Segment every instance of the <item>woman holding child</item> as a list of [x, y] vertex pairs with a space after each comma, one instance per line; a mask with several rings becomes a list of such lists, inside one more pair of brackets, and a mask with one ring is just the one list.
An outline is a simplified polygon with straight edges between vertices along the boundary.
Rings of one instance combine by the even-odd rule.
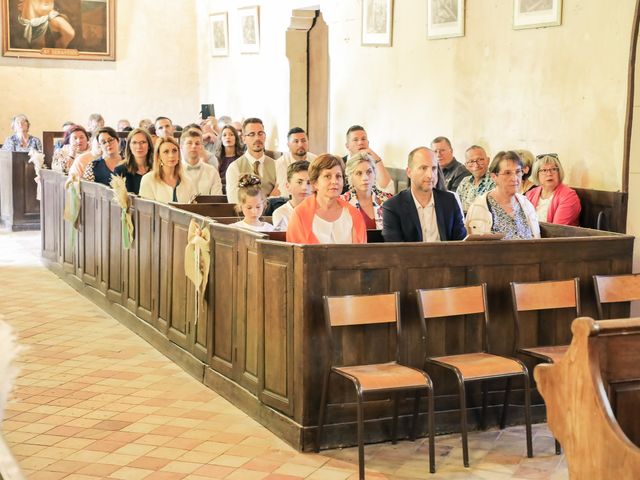
[[172, 137], [159, 137], [154, 150], [154, 156], [153, 167], [151, 171], [143, 176], [141, 180], [139, 193], [140, 197], [165, 203], [173, 202], [186, 203], [190, 202], [196, 193], [190, 182], [182, 175], [179, 146], [176, 140]]
[[366, 243], [366, 226], [362, 216], [358, 210], [341, 197], [344, 181], [344, 163], [339, 157], [329, 154], [321, 154], [311, 163], [309, 169], [309, 179], [314, 193], [295, 208], [290, 220], [286, 236], [288, 242], [312, 244], [361, 243]]

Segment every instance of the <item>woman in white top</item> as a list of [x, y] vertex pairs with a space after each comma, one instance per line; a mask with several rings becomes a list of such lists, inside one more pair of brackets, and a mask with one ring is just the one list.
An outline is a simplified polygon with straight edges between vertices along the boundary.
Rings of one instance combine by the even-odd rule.
[[491, 176], [496, 185], [494, 189], [480, 196], [470, 205], [465, 221], [465, 225], [468, 233], [473, 234], [502, 233], [505, 239], [527, 239], [540, 238], [540, 229], [534, 207], [525, 196], [518, 193], [521, 185], [523, 172], [523, 162], [515, 151], [501, 151], [494, 158], [490, 167]]
[[172, 137], [163, 138], [159, 137], [155, 146], [153, 166], [152, 170], [147, 174], [143, 176], [141, 180], [139, 193], [140, 197], [165, 203], [173, 202], [182, 203], [189, 203], [196, 193], [190, 182], [182, 175], [179, 146], [176, 140]]
[[275, 230], [272, 224], [260, 220], [265, 207], [266, 200], [261, 189], [261, 181], [259, 177], [249, 174], [245, 174], [240, 177], [238, 184], [238, 203], [235, 208], [238, 213], [243, 215], [244, 219], [230, 225], [238, 227], [260, 232], [269, 232]]
[[290, 220], [286, 236], [288, 242], [311, 244], [326, 243], [366, 243], [366, 228], [363, 218], [357, 209], [341, 198], [344, 181], [344, 163], [340, 158], [330, 154], [323, 154], [313, 160], [309, 168], [309, 180], [315, 192], [295, 208]]

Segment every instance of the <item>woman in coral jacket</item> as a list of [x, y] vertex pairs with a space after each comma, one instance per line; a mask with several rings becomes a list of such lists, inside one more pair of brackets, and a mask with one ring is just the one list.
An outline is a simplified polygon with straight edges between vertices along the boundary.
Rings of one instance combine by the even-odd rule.
[[536, 214], [539, 221], [558, 224], [578, 226], [581, 209], [580, 201], [575, 191], [569, 187], [563, 184], [564, 171], [557, 155], [553, 154], [537, 155], [533, 168], [531, 177], [538, 186], [527, 192], [526, 196], [536, 209]]
[[309, 167], [309, 179], [314, 192], [295, 208], [289, 222], [286, 237], [288, 242], [311, 244], [333, 244], [366, 243], [366, 227], [362, 216], [356, 208], [340, 197], [343, 188], [345, 167], [343, 161], [339, 157], [329, 154], [323, 154], [316, 158]]

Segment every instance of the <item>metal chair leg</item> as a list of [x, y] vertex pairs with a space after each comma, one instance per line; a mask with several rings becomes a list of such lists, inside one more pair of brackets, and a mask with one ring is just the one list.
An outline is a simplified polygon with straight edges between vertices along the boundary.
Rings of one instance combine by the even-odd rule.
[[482, 402], [481, 419], [481, 423], [480, 425], [482, 430], [486, 430], [486, 415], [488, 404], [488, 385], [486, 380], [482, 380]]
[[416, 390], [415, 398], [414, 403], [414, 408], [411, 433], [410, 439], [414, 442], [417, 436], [418, 420], [419, 416], [420, 394], [420, 390]]
[[393, 407], [392, 430], [391, 434], [392, 436], [392, 444], [396, 445], [397, 441], [397, 434], [398, 414], [398, 410], [399, 396], [398, 392], [393, 392]]
[[363, 429], [364, 431], [362, 404], [362, 396], [358, 391], [357, 412], [357, 430], [358, 452], [359, 476], [360, 480], [365, 480], [364, 457]]
[[505, 428], [507, 420], [507, 415], [509, 402], [511, 390], [511, 377], [508, 377], [505, 392], [501, 417], [500, 426], [501, 430]]
[[526, 432], [527, 454], [528, 459], [533, 457], [532, 444], [531, 414], [530, 385], [530, 381], [528, 371], [525, 370], [523, 377], [524, 377], [525, 397], [525, 412]]
[[322, 436], [324, 421], [325, 417], [327, 396], [328, 391], [329, 379], [331, 373], [331, 369], [328, 369], [323, 382], [323, 387], [321, 396], [320, 413], [319, 411], [318, 427], [316, 437], [316, 442], [315, 449], [316, 453], [319, 453]]
[[434, 391], [432, 387], [427, 390], [428, 402], [428, 413], [429, 457], [430, 473], [436, 473], [435, 460], [435, 435], [434, 406]]
[[462, 440], [463, 454], [463, 463], [465, 467], [469, 467], [469, 456], [468, 452], [467, 431], [467, 423], [466, 400], [466, 391], [464, 381], [460, 378], [458, 378], [459, 387], [460, 405], [460, 419]]

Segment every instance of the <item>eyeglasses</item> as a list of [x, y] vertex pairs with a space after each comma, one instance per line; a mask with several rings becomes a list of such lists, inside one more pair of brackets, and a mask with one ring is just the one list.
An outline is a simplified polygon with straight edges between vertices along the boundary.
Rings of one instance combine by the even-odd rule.
[[258, 131], [260, 132], [252, 132], [244, 134], [245, 137], [253, 138], [257, 135], [259, 137], [265, 137], [266, 135], [267, 134], [263, 131]]
[[143, 146], [148, 144], [149, 143], [145, 140], [146, 141], [132, 141], [131, 144], [130, 142], [131, 146]]
[[470, 160], [466, 160], [466, 162], [464, 162], [468, 165], [471, 165], [483, 163], [486, 163], [487, 159], [482, 158], [484, 159]]
[[557, 173], [559, 170], [559, 168], [555, 167], [551, 167], [553, 168], [549, 168], [539, 169], [539, 173], [546, 174], [550, 174]]
[[108, 138], [110, 139], [104, 140], [99, 142], [101, 146], [106, 146], [116, 141], [116, 138], [112, 137]]
[[544, 153], [546, 154], [542, 154], [535, 156], [536, 160], [539, 160], [545, 157], [549, 157], [559, 160], [558, 154], [556, 153]]
[[514, 171], [507, 171], [501, 172], [496, 175], [498, 175], [506, 177], [511, 177], [513, 176], [520, 177], [524, 174], [523, 173], [522, 169], [518, 169]]

